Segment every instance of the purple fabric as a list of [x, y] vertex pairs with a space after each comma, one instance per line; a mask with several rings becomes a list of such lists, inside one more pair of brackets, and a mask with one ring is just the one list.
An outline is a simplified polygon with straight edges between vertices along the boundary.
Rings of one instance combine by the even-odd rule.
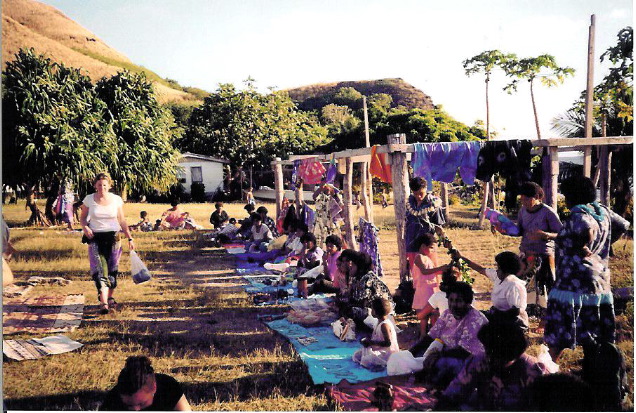
[[298, 173], [300, 164], [301, 164], [301, 160], [295, 160], [293, 163], [293, 168], [291, 182], [290, 186], [290, 190], [295, 190], [296, 188], [296, 183], [299, 177]]
[[337, 173], [337, 167], [335, 162], [335, 158], [332, 157], [329, 167], [326, 174], [326, 183], [331, 184], [333, 184], [335, 180]]
[[470, 185], [474, 183], [475, 176], [477, 167], [477, 163], [481, 142], [473, 141], [475, 142], [441, 142], [422, 144], [424, 143], [414, 143], [414, 152], [411, 164], [413, 168], [414, 176], [420, 176], [426, 179], [428, 183], [428, 191], [432, 190], [432, 180], [449, 183], [454, 180], [458, 166], [460, 169], [460, 174], [465, 183]]

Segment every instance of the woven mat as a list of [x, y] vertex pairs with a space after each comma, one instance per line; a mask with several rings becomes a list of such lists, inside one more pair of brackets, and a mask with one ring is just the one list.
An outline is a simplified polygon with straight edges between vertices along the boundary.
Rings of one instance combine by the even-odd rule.
[[74, 341], [63, 335], [57, 335], [40, 339], [18, 340], [3, 340], [3, 354], [10, 359], [18, 361], [37, 359], [48, 355], [59, 354], [72, 351], [83, 346], [81, 343]]
[[3, 334], [11, 334], [21, 332], [46, 333], [67, 332], [72, 331], [80, 325], [82, 319], [85, 299], [84, 294], [74, 294], [70, 295], [53, 295], [33, 297], [20, 301], [7, 302], [3, 307]]

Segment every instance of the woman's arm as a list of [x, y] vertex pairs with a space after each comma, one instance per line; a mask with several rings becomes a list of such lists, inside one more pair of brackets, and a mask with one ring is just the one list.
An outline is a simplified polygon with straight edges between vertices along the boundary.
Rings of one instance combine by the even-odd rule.
[[128, 239], [128, 242], [129, 250], [134, 250], [134, 244], [132, 236], [130, 232], [130, 230], [126, 222], [123, 210], [123, 205], [118, 206], [118, 220], [120, 224], [120, 226], [125, 235]]
[[485, 276], [487, 276], [486, 272], [486, 268], [485, 268], [466, 257], [462, 255], [458, 250], [456, 253], [456, 257], [464, 260], [470, 268]]
[[89, 211], [88, 207], [83, 204], [82, 204], [80, 208], [80, 223], [84, 234], [88, 239], [92, 239], [94, 235], [92, 231], [88, 225], [88, 221], [87, 220]]

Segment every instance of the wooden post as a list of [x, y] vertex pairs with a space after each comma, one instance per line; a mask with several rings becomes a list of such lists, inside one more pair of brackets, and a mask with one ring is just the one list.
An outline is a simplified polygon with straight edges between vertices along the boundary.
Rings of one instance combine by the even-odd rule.
[[[478, 224], [480, 228], [483, 226], [485, 218], [485, 210], [488, 204], [488, 200], [490, 191], [490, 181], [482, 183], [483, 195], [480, 213], [479, 214], [479, 220]], [[491, 180], [492, 182], [492, 177]]]
[[[406, 254], [405, 228], [406, 206], [408, 198], [408, 184], [407, 157], [405, 152], [390, 152], [389, 157], [391, 165], [391, 170], [393, 187], [394, 205], [398, 248], [400, 281], [404, 281], [410, 279]], [[402, 143], [406, 143], [406, 134], [394, 134], [387, 137], [389, 143], [395, 143], [396, 140]]]
[[283, 170], [281, 162], [281, 158], [277, 157], [272, 163], [274, 167], [275, 190], [276, 202], [276, 217], [279, 216], [282, 204], [282, 200], [284, 196], [283, 174]]
[[361, 200], [363, 204], [364, 210], [364, 216], [366, 221], [371, 222], [371, 210], [370, 203], [372, 206], [372, 199], [369, 199], [368, 188], [368, 163], [366, 162], [359, 163], [360, 167], [361, 185]]
[[354, 232], [352, 197], [353, 175], [353, 160], [348, 156], [345, 161], [346, 169], [343, 185], [343, 193], [344, 211], [345, 239], [350, 249], [358, 250]]
[[[594, 54], [595, 32], [595, 15], [591, 15], [591, 23], [589, 27], [587, 71], [587, 83], [585, 101], [585, 138], [592, 138], [593, 118], [593, 104], [594, 84], [593, 80], [594, 74]], [[586, 146], [584, 150], [584, 174], [587, 178], [591, 176], [591, 146]]]
[[367, 180], [369, 197], [370, 201], [369, 216], [368, 221], [372, 223], [374, 222], [373, 204], [373, 178], [370, 172], [370, 162], [367, 162], [366, 165], [365, 171], [367, 175]]
[[559, 167], [558, 148], [557, 146], [551, 146], [546, 148], [547, 150], [543, 160], [544, 164], [544, 172], [543, 187], [545, 194], [546, 204], [556, 210], [557, 208], [558, 184]]
[[443, 215], [446, 222], [448, 222], [449, 218], [448, 211], [449, 202], [448, 197], [448, 184], [446, 183], [441, 183], [441, 198]]
[[[600, 199], [601, 203], [609, 207], [610, 205], [611, 170], [611, 160], [612, 154], [609, 147], [606, 145], [600, 146], [599, 155], [599, 164], [596, 170], [599, 172], [600, 182]], [[606, 137], [607, 118], [604, 113], [602, 116], [602, 136]]]

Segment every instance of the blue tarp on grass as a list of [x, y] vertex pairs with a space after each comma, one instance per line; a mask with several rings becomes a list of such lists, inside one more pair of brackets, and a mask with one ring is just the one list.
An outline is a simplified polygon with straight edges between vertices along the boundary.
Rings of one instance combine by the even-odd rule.
[[337, 383], [344, 379], [352, 383], [356, 383], [387, 376], [386, 370], [375, 372], [364, 368], [352, 360], [353, 353], [362, 347], [359, 342], [360, 334], [357, 341], [347, 342], [342, 342], [334, 335], [331, 326], [315, 327], [306, 328], [300, 325], [291, 323], [285, 319], [281, 319], [264, 323], [272, 329], [287, 337], [298, 353], [303, 361], [308, 367], [309, 373], [314, 384]]

